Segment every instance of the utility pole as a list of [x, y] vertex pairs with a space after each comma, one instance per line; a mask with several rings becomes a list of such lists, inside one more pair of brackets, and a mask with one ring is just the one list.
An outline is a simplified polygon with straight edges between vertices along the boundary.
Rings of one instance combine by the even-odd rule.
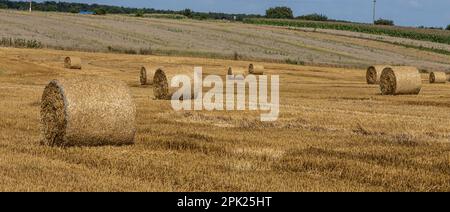
[[376, 19], [376, 0], [373, 0], [373, 23], [375, 23]]
[[32, 11], [32, 0], [30, 0], [29, 9], [30, 14]]

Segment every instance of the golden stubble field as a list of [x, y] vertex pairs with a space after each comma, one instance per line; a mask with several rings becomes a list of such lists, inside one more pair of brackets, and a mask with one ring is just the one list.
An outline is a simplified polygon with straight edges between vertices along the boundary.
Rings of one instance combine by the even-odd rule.
[[[280, 118], [276, 123], [259, 123], [259, 112], [229, 112], [221, 111], [173, 112], [169, 101], [152, 100], [153, 92], [151, 87], [140, 87], [138, 79], [139, 67], [144, 64], [157, 66], [184, 67], [203, 66], [205, 73], [224, 73], [228, 65], [245, 66], [250, 62], [191, 58], [147, 56], [0, 48], [0, 191], [7, 191], [450, 191], [450, 84], [430, 85], [423, 74], [424, 84], [421, 94], [417, 96], [381, 96], [378, 86], [365, 85], [365, 70], [355, 70], [265, 63], [268, 74], [280, 74], [281, 106]], [[43, 89], [50, 80], [77, 75], [92, 75], [123, 80], [129, 85], [137, 107], [137, 132], [135, 145], [117, 147], [111, 146], [83, 148], [56, 148], [41, 145], [39, 118], [40, 100]], [[68, 55], [83, 57], [83, 70], [75, 71], [63, 69], [63, 58]]]

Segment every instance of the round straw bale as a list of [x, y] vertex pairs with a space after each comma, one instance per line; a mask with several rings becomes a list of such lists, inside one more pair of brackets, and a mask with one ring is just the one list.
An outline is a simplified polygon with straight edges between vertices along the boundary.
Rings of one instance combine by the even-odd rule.
[[414, 67], [386, 67], [382, 72], [380, 79], [380, 88], [383, 95], [391, 95], [412, 94], [419, 94], [422, 87], [422, 83], [421, 76], [418, 69]]
[[81, 69], [82, 67], [82, 65], [81, 58], [77, 57], [66, 57], [64, 61], [65, 67], [65, 68], [72, 69]]
[[384, 65], [374, 65], [376, 66], [372, 66], [368, 67], [366, 74], [366, 79], [368, 84], [379, 84], [380, 80], [380, 78], [382, 71], [386, 68], [390, 66]]
[[51, 81], [46, 87], [42, 95], [41, 108], [41, 116], [42, 130], [44, 137], [43, 143], [50, 146], [89, 146], [112, 145], [124, 145], [133, 143], [136, 130], [135, 125], [135, 116], [136, 110], [128, 88], [123, 82], [94, 77], [76, 77], [71, 79], [55, 80]]
[[258, 75], [263, 75], [264, 73], [264, 69], [265, 69], [263, 65], [259, 65], [251, 64], [250, 63], [248, 72], [249, 74]]
[[240, 75], [244, 76], [246, 75], [246, 71], [245, 68], [239, 67], [229, 67], [227, 73], [229, 75]]
[[429, 77], [430, 83], [446, 83], [448, 79], [448, 78], [445, 72], [431, 72]]
[[[197, 83], [201, 83], [201, 79], [197, 78], [195, 81], [192, 77], [194, 72], [194, 68], [190, 72], [185, 70], [171, 70], [159, 68], [155, 72], [153, 79], [153, 90], [155, 98], [165, 100], [171, 100], [174, 93], [180, 89], [177, 87], [170, 87], [171, 79], [177, 75], [186, 75], [190, 77], [191, 81], [190, 89], [191, 99], [197, 98], [198, 92], [194, 88], [196, 80]], [[183, 100], [182, 96], [179, 100]], [[183, 92], [190, 92], [187, 90]], [[200, 76], [195, 76], [198, 77]]]
[[153, 77], [156, 70], [156, 69], [146, 66], [142, 66], [140, 72], [140, 81], [141, 85], [152, 85], [153, 83]]
[[231, 77], [229, 76], [234, 76], [236, 80], [237, 79], [245, 78], [247, 71], [245, 68], [239, 67], [229, 67], [227, 73], [228, 76]]

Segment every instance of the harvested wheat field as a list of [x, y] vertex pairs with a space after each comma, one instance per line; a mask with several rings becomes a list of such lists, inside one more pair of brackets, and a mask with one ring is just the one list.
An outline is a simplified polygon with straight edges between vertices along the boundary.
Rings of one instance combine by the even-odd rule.
[[[280, 119], [275, 122], [259, 122], [259, 112], [253, 111], [220, 112], [216, 111], [176, 112], [171, 108], [170, 101], [154, 99], [153, 88], [141, 86], [139, 80], [140, 69], [143, 64], [164, 67], [202, 66], [206, 73], [224, 74], [228, 67], [247, 67], [252, 61], [235, 61], [170, 57], [74, 52], [69, 54], [83, 59], [83, 69], [75, 71], [64, 68], [64, 59], [68, 52], [52, 50], [30, 50], [7, 48], [0, 48], [0, 131], [0, 191], [7, 191], [450, 191], [450, 84], [428, 84], [428, 74], [422, 74], [422, 89], [418, 95], [383, 96], [378, 85], [366, 85], [366, 69], [344, 69], [263, 63], [267, 75], [280, 74]], [[136, 133], [133, 145], [59, 148], [41, 144], [40, 115], [42, 93], [51, 80], [77, 77], [98, 77], [103, 79], [124, 81], [128, 87], [136, 107]]]

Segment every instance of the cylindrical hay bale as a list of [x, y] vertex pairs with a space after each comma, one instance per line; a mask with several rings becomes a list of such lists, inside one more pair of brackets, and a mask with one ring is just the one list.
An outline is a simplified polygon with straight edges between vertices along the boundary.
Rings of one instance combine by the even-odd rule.
[[65, 64], [65, 68], [72, 69], [81, 69], [82, 67], [82, 65], [81, 58], [77, 57], [66, 57], [64, 61]]
[[152, 85], [153, 83], [153, 77], [156, 70], [157, 69], [152, 69], [151, 67], [143, 66], [140, 71], [140, 81], [141, 85]]
[[448, 78], [445, 72], [431, 72], [429, 77], [430, 83], [446, 83], [448, 80]]
[[231, 77], [229, 76], [234, 76], [235, 79], [244, 79], [246, 75], [247, 71], [245, 68], [239, 67], [229, 67], [227, 73], [228, 76]]
[[382, 71], [386, 68], [390, 66], [382, 65], [377, 65], [375, 66], [371, 66], [367, 69], [366, 76], [367, 84], [379, 84], [380, 80], [380, 78]]
[[134, 138], [136, 130], [135, 121], [136, 109], [128, 88], [123, 82], [94, 77], [76, 77], [76, 78], [60, 80], [53, 80], [47, 85], [42, 95], [41, 108], [41, 116], [42, 130], [44, 137], [43, 143], [52, 146], [90, 146], [113, 145], [124, 145], [134, 143]]
[[239, 67], [229, 67], [227, 73], [229, 75], [240, 75], [244, 76], [246, 75], [246, 71], [245, 68]]
[[420, 93], [422, 87], [422, 83], [421, 76], [418, 69], [414, 67], [386, 67], [382, 72], [380, 79], [380, 88], [383, 95], [393, 95], [410, 94], [414, 94], [416, 95]]
[[263, 65], [259, 65], [251, 64], [250, 63], [248, 72], [249, 74], [258, 75], [263, 75], [264, 73], [264, 69], [265, 69]]
[[[165, 100], [171, 100], [173, 94], [181, 88], [175, 87], [170, 87], [171, 79], [177, 75], [187, 75], [190, 79], [190, 85], [191, 89], [182, 92], [190, 92], [191, 95], [190, 98], [193, 99], [197, 98], [198, 92], [195, 88], [195, 83], [201, 83], [199, 76], [194, 76], [198, 79], [193, 79], [194, 68], [191, 72], [185, 71], [180, 71], [170, 70], [159, 68], [155, 72], [153, 79], [153, 89], [154, 95], [156, 99]], [[183, 100], [183, 97], [180, 97], [180, 100]]]

